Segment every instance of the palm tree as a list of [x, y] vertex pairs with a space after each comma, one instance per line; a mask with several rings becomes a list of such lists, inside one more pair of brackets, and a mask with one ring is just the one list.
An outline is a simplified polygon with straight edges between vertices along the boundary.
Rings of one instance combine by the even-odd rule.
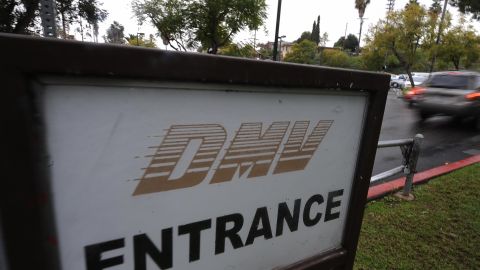
[[361, 36], [363, 24], [364, 20], [363, 19], [364, 14], [367, 6], [370, 2], [370, 0], [355, 0], [355, 7], [358, 11], [359, 16], [360, 20], [360, 25], [359, 36], [358, 41], [359, 39], [358, 45], [358, 49], [360, 49]]

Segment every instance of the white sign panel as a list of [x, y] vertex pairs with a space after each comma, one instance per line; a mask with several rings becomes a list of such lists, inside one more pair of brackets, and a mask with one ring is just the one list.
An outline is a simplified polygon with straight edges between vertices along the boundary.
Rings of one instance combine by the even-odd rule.
[[367, 95], [344, 92], [340, 95], [333, 92], [316, 93], [312, 91], [251, 88], [237, 90], [220, 86], [167, 84], [129, 87], [113, 86], [95, 86], [56, 83], [45, 86], [41, 93], [46, 129], [57, 231], [62, 269], [75, 270], [110, 269], [270, 269], [283, 266], [340, 247], [360, 143], [367, 101]]

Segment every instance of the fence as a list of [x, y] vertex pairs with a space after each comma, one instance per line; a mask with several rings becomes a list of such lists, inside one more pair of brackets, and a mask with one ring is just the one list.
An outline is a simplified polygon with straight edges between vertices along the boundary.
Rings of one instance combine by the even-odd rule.
[[376, 175], [371, 178], [370, 183], [371, 184], [375, 183], [397, 174], [403, 172], [406, 177], [405, 183], [402, 195], [405, 196], [409, 196], [412, 189], [413, 179], [416, 169], [418, 159], [420, 152], [420, 146], [424, 137], [422, 134], [416, 134], [414, 138], [397, 140], [379, 141], [377, 148], [400, 147], [403, 157], [402, 164], [399, 166], [389, 170]]

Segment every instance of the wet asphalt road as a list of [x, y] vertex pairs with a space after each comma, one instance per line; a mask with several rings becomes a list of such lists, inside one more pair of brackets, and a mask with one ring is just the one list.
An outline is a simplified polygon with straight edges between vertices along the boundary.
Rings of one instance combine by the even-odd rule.
[[[418, 133], [423, 134], [425, 138], [422, 143], [421, 152], [417, 168], [417, 171], [421, 171], [463, 159], [476, 154], [480, 154], [480, 133], [473, 129], [473, 124], [467, 120], [456, 122], [452, 118], [445, 116], [439, 116], [433, 117], [422, 123], [418, 119], [416, 115], [416, 111], [407, 107], [406, 103], [395, 95], [394, 91], [391, 90], [388, 96], [380, 137], [380, 140], [387, 140], [411, 138]], [[382, 148], [377, 151], [373, 173], [373, 175], [401, 165], [402, 155], [399, 147], [393, 148]], [[400, 174], [393, 178], [403, 176]]]

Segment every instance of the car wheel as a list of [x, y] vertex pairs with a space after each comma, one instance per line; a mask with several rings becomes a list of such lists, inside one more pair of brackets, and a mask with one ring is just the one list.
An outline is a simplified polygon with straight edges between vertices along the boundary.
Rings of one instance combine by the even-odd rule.
[[480, 131], [480, 116], [477, 116], [474, 120], [474, 128], [476, 131]]
[[392, 82], [392, 87], [395, 88], [399, 88], [399, 84], [395, 82], [393, 84]]
[[432, 115], [424, 111], [420, 110], [419, 109], [418, 114], [419, 118], [423, 121], [424, 121], [430, 117]]
[[458, 124], [462, 123], [463, 119], [463, 117], [459, 116], [453, 116], [452, 119], [453, 122]]

